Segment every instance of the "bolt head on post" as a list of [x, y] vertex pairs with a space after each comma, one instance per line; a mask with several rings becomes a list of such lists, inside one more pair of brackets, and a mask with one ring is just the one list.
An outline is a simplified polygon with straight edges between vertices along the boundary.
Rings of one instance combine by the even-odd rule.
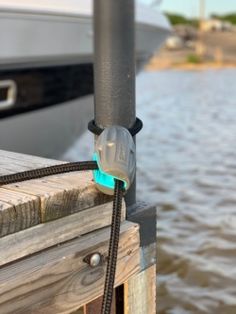
[[96, 252], [97, 253], [93, 253], [86, 256], [83, 261], [91, 267], [96, 267], [100, 265], [102, 261], [102, 255], [100, 253]]

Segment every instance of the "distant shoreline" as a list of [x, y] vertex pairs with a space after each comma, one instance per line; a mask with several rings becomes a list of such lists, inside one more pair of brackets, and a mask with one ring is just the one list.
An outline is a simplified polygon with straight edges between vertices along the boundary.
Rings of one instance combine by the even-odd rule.
[[196, 70], [196, 71], [212, 69], [221, 69], [236, 68], [236, 62], [234, 63], [226, 63], [208, 62], [204, 62], [196, 64], [187, 62], [183, 62], [170, 64], [162, 64], [162, 62], [158, 62], [156, 65], [153, 61], [144, 68], [148, 71], [153, 71], [170, 69], [179, 70]]
[[192, 41], [192, 46], [188, 47], [187, 46], [177, 49], [169, 49], [165, 46], [152, 58], [146, 68], [149, 70], [171, 69], [190, 70], [224, 69], [225, 68], [236, 68], [236, 29], [235, 31], [219, 32], [206, 32], [201, 35], [201, 40]]

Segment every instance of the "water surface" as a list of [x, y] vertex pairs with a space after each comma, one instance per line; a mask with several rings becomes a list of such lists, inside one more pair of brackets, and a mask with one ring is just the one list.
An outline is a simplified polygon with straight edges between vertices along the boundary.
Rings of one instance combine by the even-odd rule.
[[157, 204], [158, 271], [158, 313], [185, 314], [189, 313], [236, 314], [236, 308], [236, 122], [236, 70], [216, 70], [188, 72], [174, 71], [166, 71], [155, 73], [142, 73], [137, 82], [137, 91], [138, 113], [144, 120], [145, 128], [138, 138], [138, 195]]
[[[158, 274], [158, 314], [189, 314], [193, 313], [206, 314], [236, 314], [236, 308], [236, 120], [236, 69], [225, 70], [189, 71], [175, 71], [145, 72], [139, 75], [137, 81], [137, 115], [143, 119], [145, 126], [137, 138], [138, 174], [138, 198], [157, 204]], [[87, 133], [70, 152], [74, 159], [91, 159], [92, 136]]]

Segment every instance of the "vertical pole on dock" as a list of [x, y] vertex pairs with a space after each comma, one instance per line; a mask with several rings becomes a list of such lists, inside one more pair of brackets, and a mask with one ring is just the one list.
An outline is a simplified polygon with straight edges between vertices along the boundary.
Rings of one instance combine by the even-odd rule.
[[[95, 98], [95, 124], [101, 128], [103, 128], [114, 125], [119, 125], [130, 129], [134, 124], [136, 119], [135, 100], [135, 22], [134, 0], [94, 0], [94, 64]], [[126, 201], [127, 209], [127, 219], [140, 225], [140, 253], [142, 257], [142, 261], [139, 274], [131, 278], [117, 292], [121, 300], [117, 309], [127, 314], [156, 314], [156, 210], [155, 206], [136, 203], [136, 184], [134, 183], [127, 193]]]
[[[134, 0], [94, 0], [94, 69], [95, 91], [95, 122], [99, 127], [104, 128], [113, 125], [119, 125], [127, 128], [131, 128], [135, 122], [136, 117], [135, 102], [135, 51]], [[127, 194], [126, 201], [128, 206], [135, 204], [136, 200], [136, 184], [134, 183]]]

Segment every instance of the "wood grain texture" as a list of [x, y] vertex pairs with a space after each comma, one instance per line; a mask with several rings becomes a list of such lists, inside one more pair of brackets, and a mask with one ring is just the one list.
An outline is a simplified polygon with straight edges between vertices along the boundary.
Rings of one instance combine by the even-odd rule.
[[124, 314], [156, 314], [156, 265], [152, 265], [152, 266], [141, 272], [139, 274], [132, 277], [124, 284], [124, 303], [125, 301], [124, 307], [125, 309]]
[[1, 150], [0, 151], [0, 175], [3, 175], [15, 173], [21, 171], [31, 170], [37, 168], [45, 167], [57, 164], [64, 163], [66, 163], [57, 160], [49, 159], [35, 156], [18, 153]]
[[[101, 313], [103, 297], [100, 297], [85, 305], [83, 309], [83, 314], [99, 314]], [[114, 293], [112, 303], [111, 310], [110, 314], [116, 314], [115, 298], [115, 294]]]
[[[6, 185], [0, 188], [0, 237], [25, 229], [41, 222], [46, 222], [72, 214], [91, 207], [96, 206], [110, 202], [112, 198], [103, 194], [97, 190], [92, 180], [92, 172], [76, 172], [56, 175], [35, 180], [31, 180], [14, 184]], [[53, 160], [9, 152], [0, 151], [0, 175], [8, 174], [62, 163], [62, 162]]]
[[69, 314], [85, 314], [84, 311], [84, 307], [81, 307], [75, 311], [74, 311]]
[[[43, 252], [35, 254], [20, 261], [4, 266], [0, 268], [0, 313], [8, 314], [11, 313], [36, 313], [52, 314], [69, 313], [75, 310], [102, 295], [104, 282], [104, 276], [106, 263], [95, 268], [91, 268], [83, 262], [83, 258], [88, 254], [95, 252], [99, 252], [107, 257], [108, 242], [110, 235], [110, 228], [103, 229], [73, 240]], [[139, 271], [140, 256], [139, 255], [139, 225], [128, 222], [124, 222], [121, 226], [121, 231], [118, 258], [116, 277], [116, 286], [127, 280], [131, 276]]]
[[[112, 207], [113, 205], [110, 201], [109, 203], [93, 207], [51, 222], [40, 224], [34, 227], [0, 238], [0, 266], [26, 256], [72, 239], [93, 231], [107, 226], [111, 224]], [[124, 221], [125, 217], [125, 204], [123, 200], [122, 207], [122, 216], [121, 220]]]
[[4, 236], [18, 231], [24, 229], [28, 228], [37, 224], [40, 222], [40, 214], [39, 210], [40, 204], [38, 197], [19, 192], [13, 192], [6, 189], [0, 188], [0, 238]]

